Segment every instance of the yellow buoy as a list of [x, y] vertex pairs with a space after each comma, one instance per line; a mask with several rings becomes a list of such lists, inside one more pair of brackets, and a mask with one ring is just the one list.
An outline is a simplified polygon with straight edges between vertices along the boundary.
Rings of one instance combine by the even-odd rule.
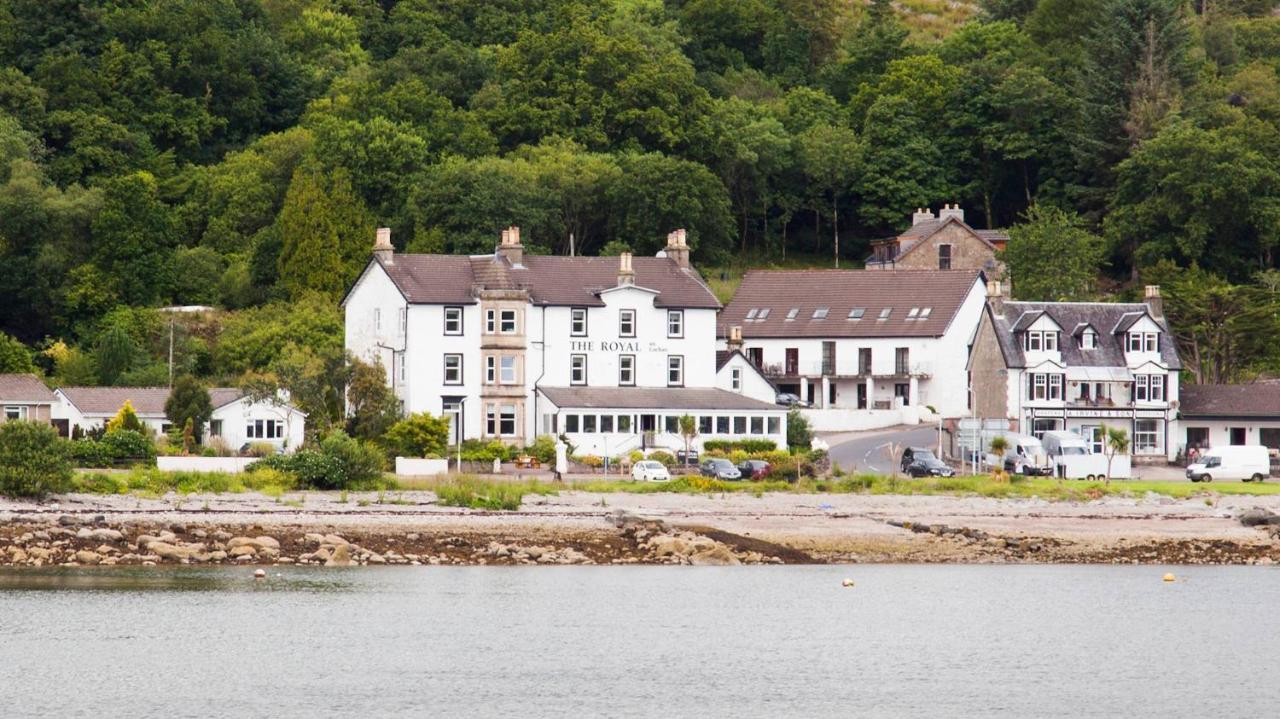
[[1165, 573], [1163, 576], [1163, 582], [1173, 582], [1177, 579], [1173, 573]]
[[845, 578], [842, 582], [842, 586], [847, 588], [848, 587], [854, 587], [854, 581], [849, 578]]

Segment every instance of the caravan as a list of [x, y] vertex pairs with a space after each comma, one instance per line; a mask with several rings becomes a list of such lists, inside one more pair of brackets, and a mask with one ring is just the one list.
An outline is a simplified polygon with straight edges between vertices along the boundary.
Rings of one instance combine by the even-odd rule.
[[[1041, 438], [1047, 454], [1054, 465], [1054, 472], [1056, 476], [1069, 479], [1084, 479], [1088, 480], [1103, 479], [1108, 476], [1108, 459], [1106, 455], [1094, 453], [1090, 444], [1076, 433], [1067, 431], [1046, 431]], [[1111, 462], [1110, 473], [1112, 478], [1128, 478], [1131, 473], [1129, 455], [1116, 455]]]

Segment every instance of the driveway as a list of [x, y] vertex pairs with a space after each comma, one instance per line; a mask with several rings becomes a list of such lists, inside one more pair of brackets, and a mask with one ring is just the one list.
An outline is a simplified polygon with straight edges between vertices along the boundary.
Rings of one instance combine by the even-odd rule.
[[936, 449], [938, 442], [938, 431], [935, 425], [919, 425], [911, 427], [900, 427], [861, 433], [846, 433], [822, 437], [830, 444], [830, 455], [833, 461], [846, 471], [867, 472], [890, 474], [898, 460], [898, 456], [890, 457], [890, 446], [900, 452], [903, 447], [918, 446]]

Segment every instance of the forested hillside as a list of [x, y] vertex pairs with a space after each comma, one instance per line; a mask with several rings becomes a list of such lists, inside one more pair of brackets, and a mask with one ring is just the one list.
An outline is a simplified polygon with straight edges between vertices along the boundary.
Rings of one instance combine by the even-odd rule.
[[651, 254], [674, 227], [687, 227], [696, 262], [705, 267], [799, 253], [831, 257], [836, 230], [848, 266], [866, 257], [869, 240], [902, 230], [914, 208], [958, 201], [975, 227], [1016, 226], [1009, 265], [1029, 279], [1015, 291], [1042, 299], [1099, 296], [1152, 280], [1178, 290], [1169, 307], [1205, 345], [1212, 378], [1235, 378], [1273, 369], [1275, 351], [1252, 337], [1277, 328], [1276, 246], [1280, 241], [1280, 25], [1275, 0], [992, 0], [971, 4], [827, 0], [0, 0], [0, 330], [22, 342], [0, 336], [0, 370], [33, 366], [62, 383], [165, 383], [170, 317], [145, 309], [170, 304], [211, 304], [230, 311], [178, 321], [175, 360], [179, 370], [228, 381], [254, 371], [328, 382], [332, 399], [342, 364], [337, 301], [366, 260], [376, 226], [390, 226], [399, 249], [420, 252], [490, 252], [500, 229], [516, 223], [533, 252], [614, 252], [623, 245]]

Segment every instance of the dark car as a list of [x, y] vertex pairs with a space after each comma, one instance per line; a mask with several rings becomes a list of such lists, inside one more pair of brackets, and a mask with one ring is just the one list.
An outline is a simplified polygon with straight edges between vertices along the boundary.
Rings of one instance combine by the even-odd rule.
[[791, 407], [807, 407], [810, 405], [797, 395], [793, 393], [787, 393], [783, 392], [776, 395], [776, 404]]
[[742, 473], [729, 460], [721, 458], [712, 458], [704, 461], [701, 465], [700, 470], [701, 475], [722, 480], [737, 480], [742, 478]]
[[912, 477], [924, 477], [928, 476], [951, 477], [955, 474], [954, 470], [930, 454], [929, 456], [917, 455], [903, 471]]
[[677, 450], [675, 454], [678, 464], [683, 466], [692, 465], [697, 465], [700, 457], [698, 450], [689, 450], [687, 454], [686, 454], [685, 450]]
[[900, 465], [900, 469], [905, 472], [912, 463], [918, 459], [928, 458], [937, 461], [936, 457], [930, 449], [922, 447], [908, 447], [903, 450]]
[[759, 479], [765, 476], [771, 470], [771, 466], [767, 461], [756, 459], [748, 459], [738, 464], [737, 467], [743, 478], [752, 479]]

